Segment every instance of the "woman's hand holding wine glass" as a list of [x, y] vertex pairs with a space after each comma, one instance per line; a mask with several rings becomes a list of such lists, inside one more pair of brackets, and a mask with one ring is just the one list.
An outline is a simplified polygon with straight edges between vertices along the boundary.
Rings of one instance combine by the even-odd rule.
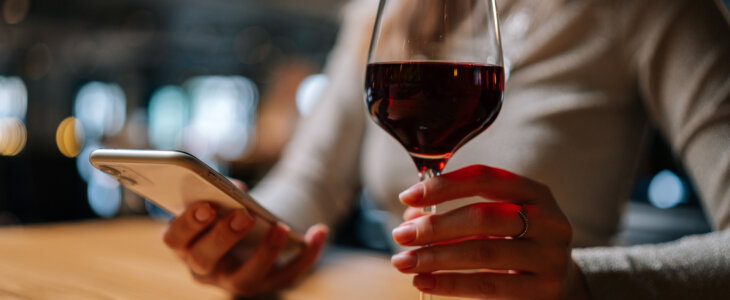
[[[426, 293], [440, 295], [496, 299], [583, 299], [587, 297], [580, 273], [571, 257], [571, 226], [545, 185], [503, 170], [480, 165], [473, 165], [416, 184], [400, 195], [401, 202], [411, 207], [404, 214], [405, 222], [393, 231], [394, 240], [403, 246], [432, 246], [402, 252], [393, 256], [392, 264], [402, 272], [418, 274], [414, 279], [414, 286]], [[471, 204], [442, 214], [426, 214], [418, 208], [472, 196], [477, 196], [496, 201]], [[522, 238], [509, 238], [521, 233], [525, 225], [519, 215], [522, 204], [525, 208], [526, 214], [529, 218], [529, 229]], [[453, 272], [459, 270], [470, 270], [466, 273]]]

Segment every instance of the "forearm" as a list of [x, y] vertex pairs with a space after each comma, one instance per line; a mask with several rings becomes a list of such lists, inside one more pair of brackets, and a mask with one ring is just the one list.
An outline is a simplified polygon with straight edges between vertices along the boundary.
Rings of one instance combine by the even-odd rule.
[[587, 248], [573, 250], [573, 257], [583, 273], [592, 299], [719, 299], [730, 295], [730, 230], [688, 237], [665, 244], [625, 247]]

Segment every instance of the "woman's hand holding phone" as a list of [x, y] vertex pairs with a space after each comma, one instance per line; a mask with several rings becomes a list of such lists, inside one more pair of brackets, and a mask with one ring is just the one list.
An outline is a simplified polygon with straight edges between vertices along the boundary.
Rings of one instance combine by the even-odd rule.
[[[283, 266], [274, 266], [289, 237], [289, 228], [280, 222], [271, 227], [258, 245], [245, 244], [240, 241], [253, 229], [256, 219], [244, 209], [238, 209], [221, 216], [216, 206], [208, 202], [196, 202], [169, 223], [163, 235], [164, 243], [175, 252], [177, 256], [187, 264], [193, 276], [197, 281], [218, 286], [238, 295], [250, 296], [268, 293], [294, 282], [311, 268], [321, 251], [328, 230], [326, 226], [320, 224], [310, 227], [304, 236], [305, 244], [298, 257]], [[247, 252], [252, 253], [246, 260], [239, 260], [234, 253]], [[245, 191], [245, 184], [233, 180], [234, 184]]]

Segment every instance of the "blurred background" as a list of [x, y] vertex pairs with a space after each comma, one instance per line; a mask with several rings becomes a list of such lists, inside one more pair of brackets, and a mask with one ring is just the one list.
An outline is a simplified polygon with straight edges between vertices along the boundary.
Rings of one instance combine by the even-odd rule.
[[[118, 148], [180, 149], [194, 154], [226, 175], [241, 179], [253, 186], [276, 161], [299, 117], [306, 114], [327, 84], [327, 78], [319, 73], [335, 40], [338, 27], [338, 13], [345, 0], [209, 0], [205, 1], [177, 0], [142, 1], [138, 0], [3, 0], [0, 9], [0, 225], [22, 224], [116, 217], [124, 215], [159, 215], [160, 211], [88, 164], [89, 152], [99, 147]], [[628, 244], [669, 240], [690, 233], [709, 231], [709, 227], [690, 183], [659, 134], [655, 134], [651, 153], [640, 169], [624, 223], [621, 241]], [[368, 212], [355, 212], [356, 217], [367, 221]], [[364, 238], [349, 238], [348, 243], [360, 244]]]
[[297, 120], [315, 100], [326, 79], [318, 74], [337, 34], [340, 0], [297, 1], [293, 0], [262, 1], [248, 0], [174, 1], [94, 0], [2, 0], [0, 9], [0, 224], [49, 222], [145, 213], [150, 209], [143, 201], [88, 164], [88, 153], [98, 147], [180, 149], [194, 154], [227, 175], [241, 179], [253, 185], [277, 159]]

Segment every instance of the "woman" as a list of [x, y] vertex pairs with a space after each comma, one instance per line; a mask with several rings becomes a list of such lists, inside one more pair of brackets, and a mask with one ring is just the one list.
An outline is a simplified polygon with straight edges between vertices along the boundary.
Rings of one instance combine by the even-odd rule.
[[[456, 170], [414, 186], [413, 164], [399, 145], [366, 118], [362, 97], [363, 74], [377, 0], [356, 0], [348, 6], [340, 38], [326, 69], [331, 85], [315, 111], [303, 121], [281, 162], [252, 193], [272, 211], [306, 233], [307, 248], [291, 265], [269, 272], [285, 240], [286, 226], [273, 227], [248, 261], [232, 261], [224, 254], [245, 236], [252, 220], [243, 210], [216, 219], [216, 210], [205, 202], [194, 205], [170, 223], [164, 241], [187, 262], [198, 279], [240, 294], [256, 294], [271, 291], [296, 279], [311, 267], [324, 241], [327, 226], [339, 221], [353, 205], [351, 200], [361, 187], [373, 195], [379, 208], [389, 212], [394, 241], [404, 246], [420, 246], [473, 235], [509, 237], [513, 239], [477, 239], [406, 251], [393, 255], [392, 264], [403, 272], [416, 274], [413, 285], [425, 292], [453, 296], [510, 299], [567, 298], [581, 299], [723, 297], [729, 295], [730, 263], [730, 137], [730, 28], [718, 5], [710, 1], [514, 0], [500, 2], [505, 57], [511, 70], [501, 114], [491, 128], [461, 149], [448, 164]], [[609, 247], [617, 226], [650, 125], [660, 128], [692, 177], [716, 232], [661, 245], [625, 248]], [[519, 272], [496, 272], [423, 274], [427, 272], [464, 269], [515, 270]], [[425, 216], [416, 208], [438, 203], [440, 214]], [[479, 202], [482, 197], [498, 202]]]

